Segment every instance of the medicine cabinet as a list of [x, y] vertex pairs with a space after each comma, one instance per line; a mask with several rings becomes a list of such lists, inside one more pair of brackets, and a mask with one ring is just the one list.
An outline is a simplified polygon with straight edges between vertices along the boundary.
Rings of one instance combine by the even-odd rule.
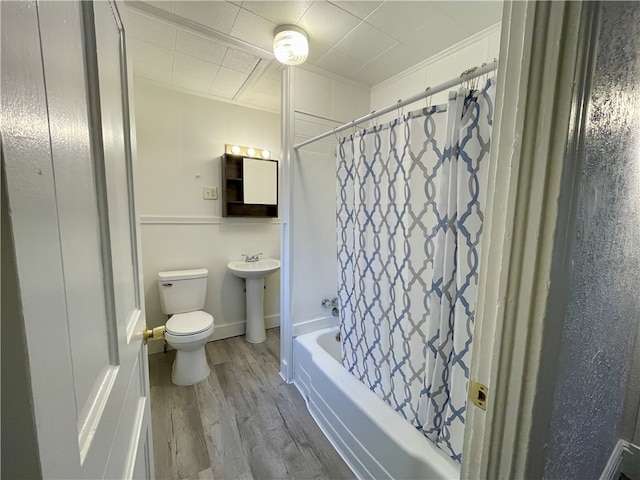
[[222, 217], [278, 217], [278, 161], [228, 154], [224, 154], [221, 159], [222, 169]]

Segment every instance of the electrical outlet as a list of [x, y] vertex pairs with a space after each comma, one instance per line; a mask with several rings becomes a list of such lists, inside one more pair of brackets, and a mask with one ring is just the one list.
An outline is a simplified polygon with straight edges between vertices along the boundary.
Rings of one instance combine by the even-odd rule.
[[217, 187], [213, 186], [206, 186], [208, 187], [203, 187], [203, 199], [212, 200], [217, 200], [218, 198], [218, 191]]

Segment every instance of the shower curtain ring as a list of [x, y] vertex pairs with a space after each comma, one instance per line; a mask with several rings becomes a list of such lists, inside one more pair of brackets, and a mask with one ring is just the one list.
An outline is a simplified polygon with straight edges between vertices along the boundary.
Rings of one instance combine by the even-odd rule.
[[431, 96], [429, 92], [431, 88], [430, 86], [425, 89], [425, 109], [429, 109], [431, 106]]
[[336, 142], [340, 143], [339, 142], [339, 137], [337, 136], [336, 129], [338, 128], [337, 126], [332, 129], [332, 131], [334, 136], [336, 140]]

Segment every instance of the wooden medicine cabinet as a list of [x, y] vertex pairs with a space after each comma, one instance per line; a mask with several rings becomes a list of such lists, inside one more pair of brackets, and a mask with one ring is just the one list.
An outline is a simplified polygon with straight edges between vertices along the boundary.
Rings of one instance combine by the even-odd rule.
[[265, 217], [269, 218], [278, 216], [278, 161], [230, 154], [224, 154], [221, 159], [222, 169], [222, 217]]

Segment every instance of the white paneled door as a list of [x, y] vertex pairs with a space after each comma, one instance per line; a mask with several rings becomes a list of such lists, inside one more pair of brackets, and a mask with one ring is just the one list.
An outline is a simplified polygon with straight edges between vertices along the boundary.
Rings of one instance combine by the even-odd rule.
[[153, 478], [147, 355], [142, 340], [144, 317], [133, 187], [133, 162], [125, 34], [117, 3], [111, 2], [5, 2], [1, 3], [2, 65], [2, 125], [3, 157], [25, 332], [40, 464], [44, 478]]

